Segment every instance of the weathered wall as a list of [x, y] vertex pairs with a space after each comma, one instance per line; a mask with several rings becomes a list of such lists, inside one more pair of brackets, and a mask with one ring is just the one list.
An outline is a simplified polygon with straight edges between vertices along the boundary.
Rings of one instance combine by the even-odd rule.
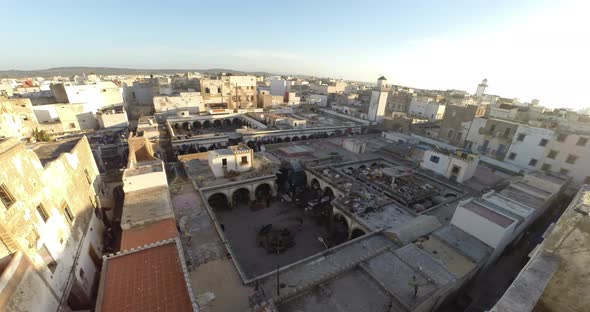
[[[46, 164], [45, 169], [35, 153], [22, 144], [10, 145], [4, 144], [0, 150], [0, 183], [8, 190], [15, 201], [10, 207], [0, 209], [0, 222], [23, 253], [30, 258], [34, 268], [59, 297], [63, 294], [68, 280], [72, 277], [77, 250], [85, 237], [89, 239], [93, 236], [84, 236], [97, 203], [95, 196], [101, 185], [98, 169], [96, 165], [87, 138], [83, 137], [69, 153], [62, 154], [56, 159]], [[43, 259], [38, 251], [45, 247], [56, 264], [51, 272], [49, 258]], [[47, 215], [45, 222], [37, 209], [38, 205], [42, 205]], [[101, 241], [100, 230], [97, 226], [93, 231], [96, 241]], [[80, 263], [87, 261], [88, 252], [81, 252]], [[70, 222], [64, 205], [67, 205], [74, 218]]]

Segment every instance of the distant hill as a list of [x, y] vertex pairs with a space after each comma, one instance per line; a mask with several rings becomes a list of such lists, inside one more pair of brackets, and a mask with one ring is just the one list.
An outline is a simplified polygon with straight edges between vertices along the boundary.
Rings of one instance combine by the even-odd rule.
[[59, 67], [40, 70], [0, 70], [0, 78], [14, 78], [37, 77], [70, 76], [94, 73], [98, 75], [114, 75], [137, 74], [170, 74], [188, 72], [213, 73], [218, 73], [222, 72], [234, 74], [272, 75], [271, 73], [261, 72], [246, 72], [227, 69], [139, 69], [121, 68], [99, 67]]

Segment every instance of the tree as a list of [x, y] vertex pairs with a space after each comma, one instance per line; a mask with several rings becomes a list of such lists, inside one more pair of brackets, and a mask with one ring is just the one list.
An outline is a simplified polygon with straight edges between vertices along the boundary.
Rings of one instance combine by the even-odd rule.
[[36, 141], [45, 142], [53, 141], [53, 139], [49, 133], [48, 133], [44, 130], [40, 130], [37, 128], [36, 128], [30, 132], [30, 136], [36, 140]]

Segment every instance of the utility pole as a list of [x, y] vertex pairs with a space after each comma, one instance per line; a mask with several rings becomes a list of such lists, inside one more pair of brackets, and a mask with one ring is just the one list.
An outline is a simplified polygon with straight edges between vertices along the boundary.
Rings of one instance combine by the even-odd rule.
[[276, 273], [277, 279], [277, 296], [280, 297], [280, 287], [279, 270], [280, 267], [277, 263], [277, 275]]

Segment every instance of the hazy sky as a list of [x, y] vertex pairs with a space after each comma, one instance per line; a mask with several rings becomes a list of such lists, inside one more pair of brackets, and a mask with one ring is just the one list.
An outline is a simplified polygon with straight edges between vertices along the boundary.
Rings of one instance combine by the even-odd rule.
[[0, 4], [2, 13], [2, 42], [0, 50], [0, 69], [41, 69], [63, 66], [96, 66], [146, 68], [228, 68], [238, 70], [317, 75], [356, 80], [371, 81], [384, 74], [391, 82], [420, 88], [461, 89], [472, 93], [483, 78], [488, 78], [488, 93], [509, 97], [517, 97], [524, 101], [537, 97], [545, 106], [578, 108], [590, 106], [587, 94], [590, 68], [590, 1], [519, 1], [515, 0], [477, 1], [394, 1], [390, 0], [326, 1], [231, 1], [95, 1], [14, 1]]

